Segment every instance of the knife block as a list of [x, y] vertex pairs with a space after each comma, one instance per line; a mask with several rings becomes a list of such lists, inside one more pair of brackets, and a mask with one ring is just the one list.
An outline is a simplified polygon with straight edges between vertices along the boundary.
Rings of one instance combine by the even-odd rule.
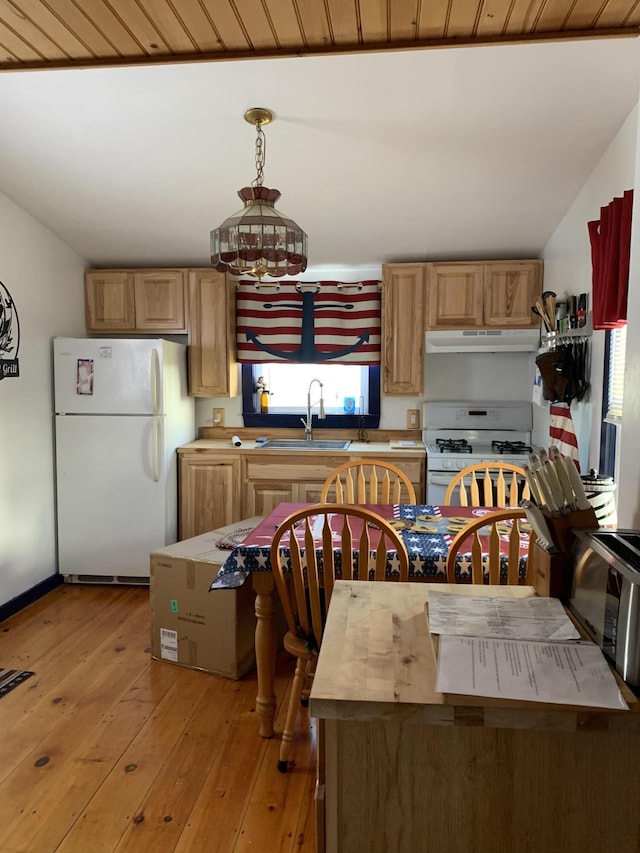
[[551, 516], [547, 511], [542, 510], [554, 544], [558, 549], [557, 553], [551, 554], [540, 547], [537, 541], [533, 544], [533, 585], [538, 595], [554, 597], [566, 600], [570, 597], [572, 589], [574, 562], [572, 547], [575, 540], [572, 530], [595, 529], [599, 527], [595, 511], [591, 508], [580, 510], [561, 516]]
[[551, 554], [540, 547], [536, 540], [533, 547], [532, 555], [533, 559], [533, 577], [531, 582], [539, 596], [548, 597], [555, 597], [566, 601], [570, 597], [573, 578], [573, 567], [571, 559], [568, 555], [561, 553]]
[[541, 510], [546, 521], [554, 544], [562, 554], [570, 555], [574, 540], [572, 530], [595, 529], [600, 527], [593, 507], [587, 509], [571, 512], [565, 515], [553, 516], [545, 510]]

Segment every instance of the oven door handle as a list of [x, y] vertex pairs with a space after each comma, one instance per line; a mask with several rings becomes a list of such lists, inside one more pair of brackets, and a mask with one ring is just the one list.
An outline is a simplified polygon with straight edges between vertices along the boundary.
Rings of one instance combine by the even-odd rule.
[[441, 472], [431, 472], [429, 475], [428, 480], [430, 484], [435, 485], [448, 486], [451, 481], [455, 475], [456, 472], [449, 473]]

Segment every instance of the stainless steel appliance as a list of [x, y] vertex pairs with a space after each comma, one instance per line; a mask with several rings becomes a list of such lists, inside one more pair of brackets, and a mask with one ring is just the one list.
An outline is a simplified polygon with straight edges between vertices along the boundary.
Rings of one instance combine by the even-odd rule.
[[569, 606], [590, 637], [597, 643], [614, 664], [617, 671], [626, 682], [635, 687], [640, 687], [640, 530], [608, 530], [575, 531], [574, 561], [574, 576]]
[[471, 464], [497, 460], [523, 465], [529, 460], [527, 455], [531, 450], [532, 406], [528, 401], [513, 402], [507, 401], [491, 402], [455, 401], [451, 402], [425, 402], [423, 412], [423, 440], [426, 446], [426, 500], [428, 504], [441, 505], [448, 485], [454, 474]]

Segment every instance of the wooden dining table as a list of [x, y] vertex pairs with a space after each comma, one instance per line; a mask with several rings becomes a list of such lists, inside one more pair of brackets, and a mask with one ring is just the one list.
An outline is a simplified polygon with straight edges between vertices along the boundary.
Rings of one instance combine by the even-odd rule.
[[[260, 735], [264, 737], [272, 737], [276, 705], [274, 685], [277, 633], [276, 628], [277, 596], [270, 561], [270, 550], [275, 530], [289, 515], [310, 504], [294, 503], [280, 503], [244, 540], [233, 549], [211, 584], [210, 591], [240, 587], [250, 579], [256, 596], [255, 613], [257, 617], [255, 643], [258, 690], [256, 702]], [[447, 582], [446, 565], [448, 551], [452, 540], [464, 522], [494, 511], [490, 508], [402, 504], [394, 505], [369, 504], [364, 506], [388, 520], [399, 529], [409, 556], [409, 581]], [[388, 577], [397, 574], [397, 564], [391, 551], [387, 566]], [[470, 570], [461, 553], [459, 570], [464, 574]]]

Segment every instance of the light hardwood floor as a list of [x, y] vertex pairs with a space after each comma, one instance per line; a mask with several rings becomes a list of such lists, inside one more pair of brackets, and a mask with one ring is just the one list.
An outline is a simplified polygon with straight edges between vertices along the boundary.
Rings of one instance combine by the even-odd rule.
[[0, 666], [33, 670], [36, 674], [0, 700], [0, 850], [4, 853], [109, 853], [123, 851], [227, 853], [299, 851], [310, 853], [315, 849], [313, 799], [315, 772], [315, 729], [305, 708], [295, 741], [294, 765], [286, 775], [277, 772], [278, 749], [295, 662], [285, 652], [279, 655], [275, 681], [279, 705], [274, 739], [260, 739], [255, 711], [256, 673], [234, 681], [151, 659], [149, 644], [149, 597], [148, 588], [63, 585], [0, 625]]

